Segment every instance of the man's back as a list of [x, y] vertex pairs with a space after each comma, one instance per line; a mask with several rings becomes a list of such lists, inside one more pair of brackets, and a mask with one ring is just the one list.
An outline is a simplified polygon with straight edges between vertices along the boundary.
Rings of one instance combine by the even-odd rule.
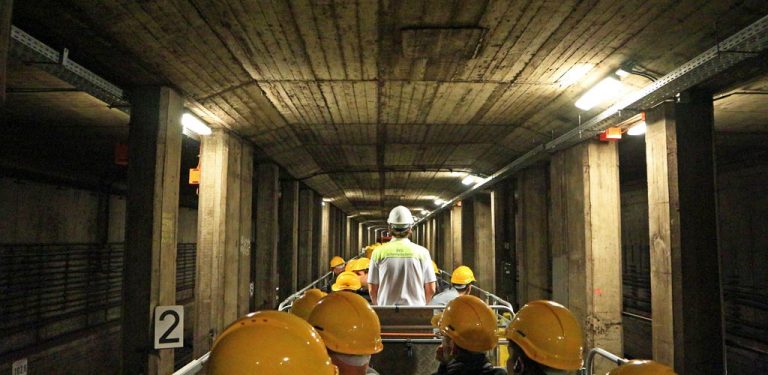
[[405, 238], [396, 238], [378, 248], [372, 256], [369, 272], [369, 284], [378, 285], [377, 305], [426, 305], [426, 300], [424, 284], [436, 281], [431, 262], [429, 251]]

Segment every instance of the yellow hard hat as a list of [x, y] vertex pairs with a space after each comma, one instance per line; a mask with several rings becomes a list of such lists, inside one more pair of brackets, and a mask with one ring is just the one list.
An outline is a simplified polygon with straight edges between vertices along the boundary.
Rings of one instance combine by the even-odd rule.
[[519, 310], [506, 330], [506, 337], [518, 345], [530, 359], [541, 364], [557, 369], [572, 371], [581, 368], [583, 359], [582, 355], [583, 341], [581, 327], [571, 312], [563, 306], [553, 301], [536, 300], [528, 303]]
[[309, 323], [316, 328], [328, 349], [338, 353], [352, 355], [370, 355], [382, 351], [383, 347], [381, 336], [381, 328], [378, 316], [363, 297], [353, 293], [333, 293], [324, 298], [317, 303], [310, 316]]
[[365, 257], [370, 259], [372, 256], [373, 252], [375, 248], [373, 245], [370, 245], [365, 248]]
[[473, 272], [469, 267], [465, 266], [458, 266], [453, 272], [451, 278], [451, 284], [459, 284], [466, 285], [472, 282], [476, 282]]
[[441, 274], [440, 273], [440, 271], [436, 263], [437, 262], [432, 261], [432, 265], [434, 273], [437, 275]]
[[673, 369], [657, 362], [646, 360], [632, 360], [627, 363], [615, 368], [608, 373], [608, 375], [676, 375]]
[[358, 258], [354, 263], [352, 267], [351, 271], [355, 272], [359, 271], [366, 270], [369, 268], [370, 264], [370, 259], [366, 257], [362, 257], [364, 258]]
[[250, 314], [228, 326], [217, 338], [213, 346], [207, 366], [207, 375], [240, 375], [261, 374], [265, 375], [306, 374], [316, 374], [329, 375], [338, 374], [337, 368], [332, 363], [321, 337], [307, 322], [289, 313], [276, 311], [262, 311]]
[[358, 277], [355, 273], [348, 271], [340, 273], [335, 282], [331, 287], [333, 291], [337, 291], [346, 290], [355, 291], [359, 290], [362, 286], [360, 281]]
[[345, 270], [344, 271], [348, 272], [353, 270], [354, 265], [357, 261], [357, 259], [352, 259], [348, 261], [345, 266]]
[[294, 301], [290, 310], [290, 312], [299, 317], [305, 320], [307, 320], [315, 304], [322, 298], [328, 294], [320, 290], [315, 288], [307, 291], [301, 297]]
[[[483, 352], [488, 351], [496, 347], [498, 341], [496, 333], [496, 318], [492, 310], [479, 298], [469, 295], [464, 295], [456, 298], [449, 303], [440, 317], [436, 327], [444, 334], [451, 338], [459, 347], [474, 352]], [[437, 319], [433, 317], [433, 323]]]
[[335, 256], [331, 259], [330, 263], [330, 267], [331, 269], [344, 264], [345, 263], [344, 259], [339, 256]]

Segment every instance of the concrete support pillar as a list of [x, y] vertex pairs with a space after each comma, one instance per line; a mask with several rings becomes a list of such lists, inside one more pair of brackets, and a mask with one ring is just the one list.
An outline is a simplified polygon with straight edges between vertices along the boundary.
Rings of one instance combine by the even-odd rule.
[[[323, 226], [323, 215], [325, 203], [322, 201], [322, 197], [317, 194], [313, 194], [314, 207], [313, 218], [313, 237], [312, 242], [313, 246], [312, 269], [312, 279], [314, 280], [325, 274], [327, 271], [324, 263], [327, 261], [321, 257], [321, 251], [324, 242], [322, 224]], [[326, 258], [327, 256], [327, 250], [326, 252]]]
[[478, 284], [482, 288], [488, 291], [495, 291], [496, 287], [496, 257], [495, 238], [494, 215], [494, 202], [493, 193], [487, 193], [483, 192], [474, 195], [472, 199], [473, 203], [473, 208], [472, 212], [473, 216], [473, 260], [474, 270]]
[[357, 231], [357, 245], [356, 247], [358, 252], [362, 250], [367, 244], [364, 237], [366, 232], [365, 229], [365, 225], [362, 223], [358, 223], [357, 226], [358, 226]]
[[369, 233], [370, 233], [369, 229], [367, 225], [361, 223], [360, 226], [360, 242], [361, 247], [364, 247], [368, 246], [371, 242], [369, 239]]
[[519, 277], [518, 292], [519, 304], [523, 305], [532, 300], [551, 298], [551, 260], [548, 238], [548, 234], [547, 171], [545, 167], [532, 167], [521, 172], [518, 178], [518, 189], [519, 205], [518, 216], [516, 220], [516, 252], [518, 259], [518, 273]]
[[450, 217], [450, 222], [452, 241], [452, 256], [453, 264], [447, 267], [452, 270], [461, 265], [463, 261], [462, 256], [462, 207], [460, 201], [458, 204], [451, 208]]
[[315, 211], [319, 208], [315, 206], [314, 191], [307, 189], [300, 190], [299, 201], [299, 224], [298, 258], [297, 281], [299, 288], [303, 288], [314, 280], [313, 275], [313, 267], [317, 268], [315, 260], [319, 255], [314, 246], [314, 237], [318, 232], [314, 226]]
[[474, 270], [475, 266], [474, 262], [475, 260], [475, 237], [474, 214], [474, 198], [462, 200], [461, 223], [461, 244], [462, 252], [460, 260], [462, 264], [468, 266]]
[[321, 211], [320, 242], [320, 250], [318, 258], [319, 262], [317, 267], [318, 275], [322, 276], [330, 270], [329, 262], [332, 256], [330, 252], [331, 244], [330, 228], [331, 224], [331, 208], [330, 204], [323, 202]]
[[517, 277], [516, 261], [514, 249], [515, 247], [515, 217], [516, 209], [514, 193], [514, 179], [510, 179], [500, 182], [494, 187], [493, 196], [493, 213], [494, 221], [496, 257], [496, 284], [495, 293], [513, 304], [517, 304], [517, 287], [516, 283]]
[[428, 248], [432, 257], [434, 258], [436, 253], [436, 220], [433, 216], [428, 222], [428, 234], [426, 247]]
[[175, 305], [177, 232], [182, 129], [180, 122], [183, 108], [183, 99], [175, 90], [165, 87], [148, 87], [135, 90], [132, 104], [129, 137], [131, 159], [128, 168], [128, 188], [125, 238], [126, 244], [124, 267], [121, 329], [122, 333], [122, 374], [172, 374], [174, 367], [174, 354], [172, 349], [153, 350], [154, 331], [153, 322], [155, 306]]
[[6, 71], [8, 55], [10, 44], [10, 36], [13, 0], [5, 0], [0, 3], [0, 122], [3, 122], [5, 118], [4, 111], [6, 96], [6, 89], [7, 75]]
[[453, 241], [451, 217], [451, 211], [446, 211], [439, 214], [439, 219], [441, 222], [440, 229], [441, 245], [439, 250], [441, 254], [439, 257], [440, 261], [438, 264], [440, 268], [450, 273], [454, 270], [453, 249]]
[[[594, 141], [588, 141], [553, 155], [550, 166], [551, 197], [552, 205], [550, 220], [553, 267], [553, 299], [567, 306], [582, 323], [585, 331], [585, 348], [599, 347], [619, 355], [623, 355], [622, 326], [621, 241], [620, 199], [617, 144]], [[596, 364], [596, 373], [604, 373], [614, 367], [606, 362]]]
[[256, 244], [253, 257], [254, 281], [254, 305], [257, 310], [275, 308], [277, 301], [278, 271], [277, 267], [278, 241], [278, 203], [279, 181], [279, 167], [272, 163], [259, 163], [258, 168], [258, 184], [256, 198]]
[[330, 250], [330, 256], [340, 256], [344, 258], [344, 255], [341, 250], [341, 245], [342, 241], [341, 237], [343, 234], [340, 223], [341, 218], [340, 217], [339, 210], [335, 207], [331, 205], [330, 212], [330, 224], [329, 228]]
[[280, 182], [279, 217], [278, 267], [279, 285], [279, 299], [282, 300], [298, 290], [298, 264], [307, 260], [299, 258], [299, 187], [299, 182], [294, 180], [285, 180]]
[[357, 227], [356, 223], [353, 218], [349, 217], [345, 217], [345, 244], [344, 249], [345, 255], [345, 259], [348, 259], [358, 254], [358, 250], [355, 249]]
[[719, 260], [717, 244], [713, 138], [713, 115], [712, 96], [705, 93], [694, 92], [683, 94], [679, 103], [664, 103], [647, 113], [646, 151], [649, 206], [649, 224], [651, 252], [651, 281], [653, 332], [653, 356], [655, 360], [674, 366], [676, 372], [688, 374], [724, 374], [723, 319]]
[[251, 144], [222, 129], [216, 129], [210, 136], [202, 137], [200, 161], [201, 171], [201, 182], [199, 192], [195, 296], [194, 353], [197, 358], [210, 350], [211, 337], [219, 333], [230, 323], [249, 311], [251, 230], [253, 165], [253, 150]]

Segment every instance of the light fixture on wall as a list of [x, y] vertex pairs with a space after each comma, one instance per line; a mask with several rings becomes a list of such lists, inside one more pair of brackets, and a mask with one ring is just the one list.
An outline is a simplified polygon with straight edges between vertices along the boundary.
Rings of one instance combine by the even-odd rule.
[[617, 78], [610, 76], [604, 79], [590, 89], [575, 102], [575, 106], [583, 110], [588, 110], [612, 97], [617, 95], [621, 87], [621, 83]]
[[463, 178], [461, 182], [462, 182], [463, 185], [471, 185], [477, 183], [481, 181], [481, 178], [470, 174]]
[[645, 134], [647, 129], [647, 125], [646, 121], [645, 112], [644, 113], [643, 111], [641, 120], [632, 126], [628, 128], [627, 133], [629, 135], [636, 136]]
[[212, 132], [211, 128], [209, 127], [198, 118], [190, 113], [184, 113], [181, 118], [181, 123], [184, 128], [197, 134], [202, 136], [206, 135], [210, 135]]
[[445, 202], [444, 200], [440, 198], [436, 198], [434, 201], [434, 204], [439, 206], [444, 204]]
[[572, 85], [577, 82], [590, 72], [595, 65], [589, 64], [576, 64], [564, 74], [560, 78], [557, 82], [560, 88], [564, 88]]

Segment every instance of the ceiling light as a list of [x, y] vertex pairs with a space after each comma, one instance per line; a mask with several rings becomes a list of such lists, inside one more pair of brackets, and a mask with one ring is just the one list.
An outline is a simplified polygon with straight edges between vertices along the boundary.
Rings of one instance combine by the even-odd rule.
[[474, 183], [476, 179], [475, 176], [471, 175], [468, 175], [462, 179], [462, 184], [466, 185], [470, 185]]
[[645, 121], [640, 121], [631, 127], [627, 130], [627, 134], [630, 135], [634, 136], [641, 135], [646, 133], [647, 125]]
[[619, 68], [619, 69], [615, 71], [615, 74], [622, 79], [630, 75], [630, 72], [622, 68]]
[[575, 106], [585, 111], [591, 109], [596, 105], [618, 94], [621, 85], [620, 81], [613, 77], [607, 77], [601, 81], [589, 90], [576, 101]]
[[199, 135], [210, 135], [212, 132], [211, 128], [209, 127], [199, 119], [193, 115], [189, 113], [184, 113], [181, 118], [181, 122], [184, 128], [193, 132]]
[[445, 203], [445, 201], [444, 200], [440, 198], [436, 198], [434, 201], [434, 204], [439, 206]]
[[592, 64], [575, 64], [572, 68], [562, 75], [558, 81], [558, 85], [562, 88], [570, 86], [578, 81], [585, 76], [588, 72], [592, 70], [593, 66]]
[[324, 202], [331, 202], [334, 200], [331, 198], [325, 198], [325, 197], [321, 200]]

